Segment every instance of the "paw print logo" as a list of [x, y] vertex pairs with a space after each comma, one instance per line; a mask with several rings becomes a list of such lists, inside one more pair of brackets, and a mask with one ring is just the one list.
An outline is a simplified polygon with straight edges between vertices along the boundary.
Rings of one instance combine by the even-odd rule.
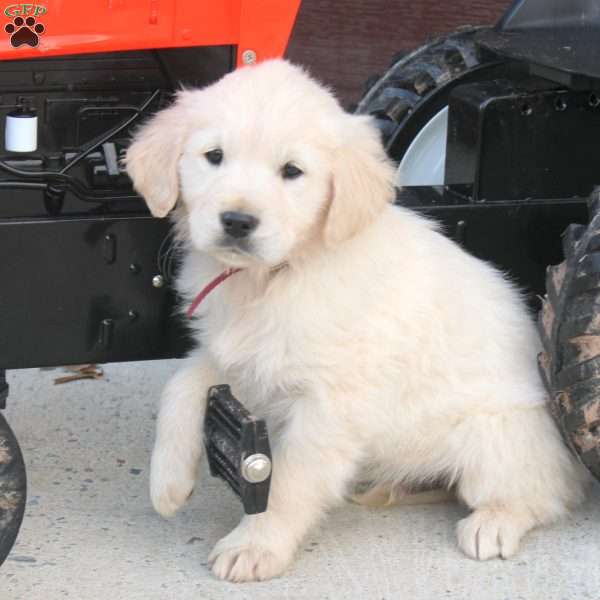
[[11, 45], [16, 48], [22, 45], [28, 45], [35, 48], [39, 42], [39, 35], [43, 34], [45, 30], [44, 24], [36, 23], [36, 19], [31, 16], [25, 18], [18, 16], [13, 19], [13, 22], [5, 25], [5, 32], [11, 36], [10, 39]]

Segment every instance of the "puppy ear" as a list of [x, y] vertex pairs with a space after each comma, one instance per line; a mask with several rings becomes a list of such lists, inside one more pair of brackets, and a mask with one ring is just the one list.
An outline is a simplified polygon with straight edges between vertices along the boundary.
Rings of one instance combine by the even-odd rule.
[[332, 188], [332, 197], [325, 223], [324, 235], [327, 243], [336, 244], [352, 237], [371, 223], [388, 203], [392, 202], [395, 196], [393, 181], [395, 170], [388, 158], [382, 145], [379, 132], [373, 124], [370, 117], [352, 115], [348, 115], [344, 133], [345, 139], [344, 145], [338, 149], [334, 162]]
[[153, 116], [134, 135], [133, 140], [126, 153], [125, 164], [135, 189], [145, 200], [152, 214], [156, 217], [165, 217], [175, 205], [179, 194], [179, 184], [177, 164], [181, 153], [186, 131], [189, 127], [185, 105], [185, 97], [188, 93], [183, 91], [178, 93], [176, 100], [172, 105]]

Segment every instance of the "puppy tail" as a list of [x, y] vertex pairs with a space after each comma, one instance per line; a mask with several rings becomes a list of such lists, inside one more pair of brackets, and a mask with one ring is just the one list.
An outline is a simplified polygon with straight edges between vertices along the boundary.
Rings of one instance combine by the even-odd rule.
[[425, 504], [432, 504], [454, 502], [457, 498], [454, 490], [441, 488], [416, 490], [412, 490], [405, 486], [398, 484], [383, 483], [377, 484], [363, 491], [350, 495], [349, 500], [356, 504], [369, 507], [380, 507], [403, 506]]

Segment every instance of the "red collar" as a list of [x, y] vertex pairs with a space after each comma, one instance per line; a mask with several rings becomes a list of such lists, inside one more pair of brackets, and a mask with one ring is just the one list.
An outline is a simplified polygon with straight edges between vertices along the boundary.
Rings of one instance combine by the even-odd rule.
[[200, 291], [186, 312], [186, 317], [191, 318], [196, 309], [211, 291], [231, 276], [243, 269], [240, 268], [230, 268], [221, 273]]
[[[224, 271], [203, 288], [199, 294], [195, 298], [186, 312], [186, 317], [191, 318], [197, 308], [210, 292], [227, 279], [233, 275], [243, 270], [242, 268], [233, 268], [233, 267]], [[270, 269], [270, 273], [274, 274], [286, 267], [288, 263], [282, 262]]]

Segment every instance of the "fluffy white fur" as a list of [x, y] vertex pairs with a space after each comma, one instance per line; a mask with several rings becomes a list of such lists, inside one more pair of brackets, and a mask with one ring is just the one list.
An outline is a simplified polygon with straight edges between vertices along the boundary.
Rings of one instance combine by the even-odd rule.
[[[345, 114], [332, 95], [298, 68], [279, 60], [238, 70], [204, 90], [182, 91], [175, 103], [139, 130], [127, 155], [128, 172], [155, 216], [164, 217], [181, 198], [174, 216], [187, 253], [177, 287], [187, 301], [228, 266], [244, 267], [206, 298], [193, 322], [199, 345], [164, 390], [151, 469], [151, 497], [157, 512], [168, 517], [182, 506], [193, 490], [203, 446], [201, 436], [207, 387], [226, 382], [251, 411], [267, 420], [272, 442], [274, 467], [269, 508], [263, 515], [245, 516], [235, 530], [218, 542], [209, 559], [216, 576], [233, 581], [263, 580], [284, 572], [303, 537], [327, 509], [341, 502], [353, 481], [365, 473], [384, 486], [439, 482], [453, 488], [473, 513], [458, 524], [458, 545], [471, 558], [511, 557], [517, 551], [521, 537], [532, 527], [553, 521], [582, 499], [585, 474], [563, 445], [545, 406], [545, 394], [536, 371], [537, 335], [518, 292], [496, 269], [473, 257], [438, 232], [436, 225], [407, 209], [391, 206], [393, 169], [368, 118]], [[224, 242], [219, 213], [244, 210], [261, 220], [243, 248]], [[289, 161], [304, 171], [297, 179], [283, 179], [280, 169]], [[210, 164], [204, 153], [218, 147], [225, 153], [221, 165]]]

